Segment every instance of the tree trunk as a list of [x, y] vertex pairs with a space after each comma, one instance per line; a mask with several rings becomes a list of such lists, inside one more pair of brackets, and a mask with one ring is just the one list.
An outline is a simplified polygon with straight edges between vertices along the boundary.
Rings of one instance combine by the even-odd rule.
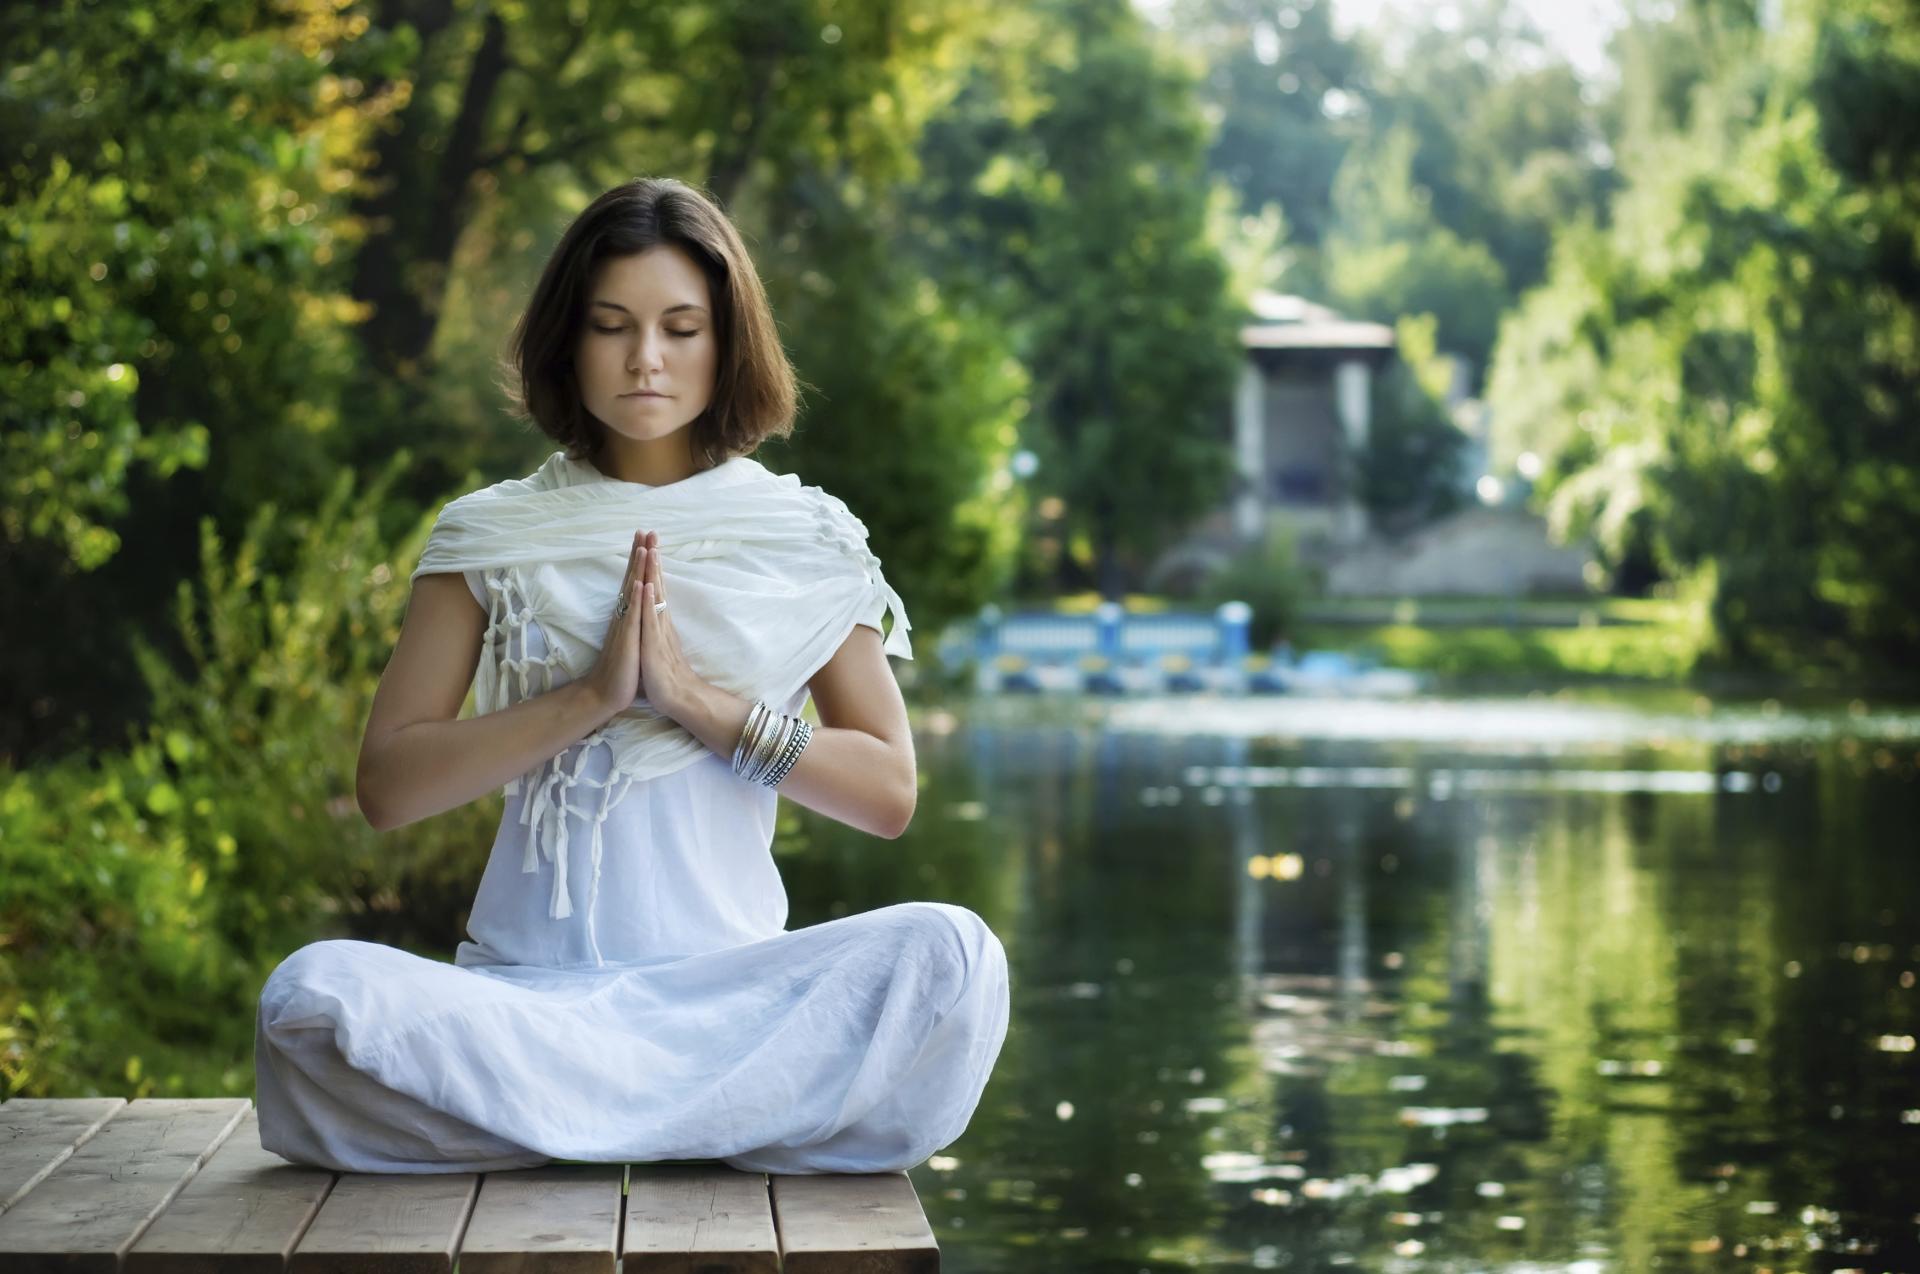
[[766, 116], [766, 105], [771, 92], [773, 76], [784, 52], [776, 37], [763, 37], [753, 41], [754, 46], [743, 59], [747, 74], [753, 80], [747, 125], [738, 134], [722, 131], [710, 161], [706, 189], [725, 207], [730, 208], [735, 194], [756, 155]]
[[[404, 381], [412, 378], [431, 345], [453, 251], [465, 221], [467, 188], [479, 165], [484, 121], [505, 65], [506, 27], [496, 12], [484, 17], [482, 41], [469, 67], [458, 112], [441, 142], [426, 85], [417, 86], [397, 128], [383, 136], [375, 149], [379, 190], [353, 211], [367, 220], [370, 233], [357, 252], [352, 297], [372, 305], [372, 314], [361, 330], [367, 365], [376, 374]], [[395, 11], [394, 18], [410, 21], [421, 34], [423, 47], [435, 38], [451, 38], [451, 0], [420, 0]]]
[[1118, 602], [1123, 600], [1126, 591], [1127, 573], [1118, 548], [1112, 510], [1103, 507], [1096, 514], [1096, 527], [1094, 535], [1095, 559], [1095, 576], [1102, 599]]
[[[1117, 552], [1118, 511], [1112, 504], [1109, 497], [1103, 494], [1095, 498], [1093, 508], [1093, 534], [1095, 553], [1095, 576], [1103, 599], [1117, 602], [1122, 600], [1125, 592], [1125, 574]], [[1114, 416], [1113, 378], [1111, 371], [1111, 344], [1103, 333], [1096, 336], [1093, 389], [1109, 428], [1113, 428]]]

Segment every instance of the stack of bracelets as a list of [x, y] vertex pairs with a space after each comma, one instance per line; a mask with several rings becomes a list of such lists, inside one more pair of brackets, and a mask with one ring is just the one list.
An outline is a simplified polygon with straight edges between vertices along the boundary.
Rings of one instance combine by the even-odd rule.
[[764, 701], [756, 700], [744, 726], [732, 758], [733, 772], [748, 780], [773, 787], [783, 780], [811, 738], [812, 726], [799, 717], [774, 712]]

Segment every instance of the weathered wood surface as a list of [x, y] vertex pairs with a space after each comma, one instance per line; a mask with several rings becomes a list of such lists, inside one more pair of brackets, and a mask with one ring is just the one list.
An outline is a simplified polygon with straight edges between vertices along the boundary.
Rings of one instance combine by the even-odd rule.
[[937, 1274], [938, 1249], [910, 1180], [903, 1174], [845, 1175], [823, 1174], [772, 1178], [772, 1197], [783, 1250], [783, 1270], [790, 1274], [886, 1274], [896, 1271]]
[[564, 1164], [496, 1173], [352, 1174], [295, 1165], [261, 1148], [251, 1102], [235, 1099], [17, 1099], [0, 1104], [0, 1270], [13, 1274], [454, 1274], [520, 1274], [810, 1274], [938, 1274], [939, 1250], [906, 1174], [768, 1176], [704, 1164]]
[[696, 1274], [711, 1268], [770, 1273], [781, 1269], [780, 1252], [766, 1176], [719, 1168], [679, 1166], [655, 1168], [633, 1176], [627, 1200], [627, 1240], [624, 1247], [625, 1274]]

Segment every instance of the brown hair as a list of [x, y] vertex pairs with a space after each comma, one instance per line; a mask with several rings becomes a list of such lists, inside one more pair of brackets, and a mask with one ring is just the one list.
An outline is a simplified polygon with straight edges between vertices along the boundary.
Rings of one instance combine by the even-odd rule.
[[640, 178], [603, 193], [575, 218], [556, 245], [512, 334], [501, 369], [512, 412], [562, 445], [573, 460], [597, 460], [605, 447], [605, 427], [584, 407], [573, 361], [594, 270], [601, 261], [671, 243], [689, 252], [706, 275], [713, 301], [718, 360], [714, 390], [708, 408], [688, 425], [695, 462], [707, 468], [752, 451], [766, 438], [790, 434], [796, 407], [796, 377], [779, 339], [762, 283], [733, 223], [709, 195], [673, 178]]

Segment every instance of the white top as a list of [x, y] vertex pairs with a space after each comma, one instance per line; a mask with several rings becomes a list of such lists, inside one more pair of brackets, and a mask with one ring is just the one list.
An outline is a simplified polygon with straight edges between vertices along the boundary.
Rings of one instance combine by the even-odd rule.
[[[596, 799], [614, 793], [597, 828], [598, 807], [569, 795], [565, 887], [573, 907], [565, 919], [549, 918], [550, 873], [558, 867], [529, 854], [534, 829], [525, 819], [530, 792], [509, 796], [466, 928], [471, 940], [458, 944], [455, 965], [535, 965], [553, 968], [603, 967], [703, 953], [754, 941], [783, 932], [789, 908], [784, 887], [771, 853], [779, 792], [734, 775], [730, 758], [712, 752], [686, 768], [621, 788], [601, 789], [612, 756], [605, 740], [579, 741], [562, 753], [561, 774], [580, 774], [582, 791]], [[539, 623], [530, 620], [524, 628], [527, 649], [507, 653], [538, 660], [548, 652]], [[480, 605], [488, 604], [480, 570], [462, 573]], [[799, 714], [810, 694], [804, 687], [788, 703], [768, 705], [790, 715]], [[886, 602], [882, 597], [862, 623], [880, 630]], [[510, 703], [527, 696], [517, 683], [510, 685]], [[537, 873], [524, 872], [525, 862], [537, 862]]]

